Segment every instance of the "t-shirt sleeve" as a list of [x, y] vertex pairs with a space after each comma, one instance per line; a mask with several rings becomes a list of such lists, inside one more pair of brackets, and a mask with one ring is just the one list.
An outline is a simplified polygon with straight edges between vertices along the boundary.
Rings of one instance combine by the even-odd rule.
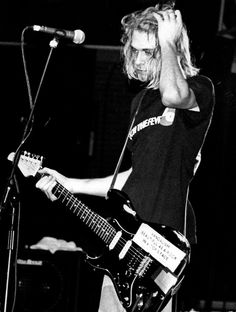
[[195, 125], [211, 117], [213, 111], [214, 103], [214, 88], [213, 84], [210, 79], [204, 76], [199, 75], [188, 79], [189, 86], [194, 93], [200, 111], [187, 110], [183, 110], [182, 112], [186, 122], [190, 123]]

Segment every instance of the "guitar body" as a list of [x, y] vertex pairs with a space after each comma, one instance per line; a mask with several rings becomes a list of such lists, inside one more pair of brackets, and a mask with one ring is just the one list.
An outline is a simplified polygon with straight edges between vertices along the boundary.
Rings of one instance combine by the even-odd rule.
[[[109, 248], [109, 245], [105, 246], [101, 253], [95, 257], [87, 255], [86, 261], [95, 269], [103, 270], [112, 280], [118, 296], [127, 312], [142, 311], [155, 312], [164, 307], [180, 284], [184, 276], [185, 267], [189, 260], [190, 252], [189, 242], [178, 232], [169, 227], [158, 224], [146, 223], [153, 229], [187, 254], [175, 272], [171, 272], [135, 243], [131, 241], [143, 222], [136, 214], [127, 196], [122, 192], [113, 189], [109, 191], [107, 203], [113, 217], [107, 219], [109, 223], [116, 229], [120, 236], [113, 248]], [[119, 241], [132, 242], [125, 254], [121, 258], [122, 248]], [[132, 248], [135, 252], [129, 252]]]
[[[104, 217], [89, 208], [59, 183], [56, 184], [52, 191], [60, 203], [65, 206], [78, 217], [82, 224], [100, 241], [98, 245], [95, 241], [94, 245], [99, 246], [98, 253], [92, 256], [87, 251], [86, 261], [94, 268], [103, 270], [105, 274], [109, 275], [113, 282], [118, 296], [120, 300], [127, 312], [156, 312], [163, 308], [168, 301], [178, 289], [184, 277], [186, 267], [190, 259], [190, 246], [187, 239], [179, 232], [165, 225], [145, 223], [138, 217], [129, 199], [126, 194], [120, 191], [113, 189], [109, 191], [108, 196], [104, 210], [108, 210], [109, 218]], [[42, 157], [25, 152], [20, 156], [18, 167], [25, 176], [36, 176], [42, 165]], [[13, 161], [14, 155], [9, 154], [8, 160]]]

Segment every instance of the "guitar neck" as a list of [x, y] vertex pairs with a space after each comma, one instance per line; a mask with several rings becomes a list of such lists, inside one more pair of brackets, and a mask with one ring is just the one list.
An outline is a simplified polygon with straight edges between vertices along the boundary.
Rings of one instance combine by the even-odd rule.
[[52, 192], [57, 198], [60, 202], [69, 208], [72, 212], [74, 214], [85, 224], [99, 237], [107, 244], [110, 244], [116, 234], [115, 228], [105, 219], [93, 211], [78, 199], [64, 187], [58, 182], [53, 189]]

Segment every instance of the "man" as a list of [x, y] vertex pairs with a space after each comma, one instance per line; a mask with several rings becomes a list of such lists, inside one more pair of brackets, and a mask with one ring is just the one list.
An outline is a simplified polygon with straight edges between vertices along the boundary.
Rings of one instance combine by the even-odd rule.
[[[127, 171], [119, 172], [114, 184], [114, 188], [124, 191], [130, 198], [139, 216], [146, 222], [150, 221], [169, 226], [185, 234], [191, 243], [195, 243], [195, 218], [191, 206], [186, 206], [189, 185], [193, 177], [200, 159], [200, 151], [211, 121], [214, 99], [214, 93], [211, 81], [207, 78], [198, 74], [199, 70], [192, 64], [187, 33], [179, 10], [174, 10], [173, 5], [167, 4], [162, 6], [158, 5], [127, 15], [122, 19], [123, 33], [122, 41], [124, 45], [123, 51], [124, 61], [124, 69], [129, 78], [141, 81], [144, 85], [145, 94], [142, 90], [134, 99], [132, 105], [132, 115], [137, 113], [134, 124], [129, 134], [128, 148], [132, 154], [132, 165]], [[93, 179], [82, 179], [68, 178], [51, 169], [45, 168], [40, 171], [44, 175], [35, 185], [40, 189], [52, 200], [57, 199], [51, 192], [57, 181], [74, 194], [86, 194], [100, 196], [106, 196], [112, 181], [112, 176]], [[105, 275], [101, 296], [99, 312], [110, 312], [125, 311], [117, 297], [110, 279]], [[140, 101], [141, 103], [138, 113], [137, 108]]]

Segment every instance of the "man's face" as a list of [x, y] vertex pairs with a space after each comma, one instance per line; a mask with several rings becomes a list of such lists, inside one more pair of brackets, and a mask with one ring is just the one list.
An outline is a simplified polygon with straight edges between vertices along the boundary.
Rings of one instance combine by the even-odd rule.
[[156, 48], [156, 39], [154, 34], [147, 34], [147, 33], [136, 30], [133, 33], [131, 44], [131, 48], [133, 55], [134, 59], [134, 63], [133, 63], [135, 71], [136, 74], [139, 80], [145, 82], [149, 80], [150, 73], [148, 70], [148, 66], [147, 66], [151, 58], [153, 57], [155, 48]]

